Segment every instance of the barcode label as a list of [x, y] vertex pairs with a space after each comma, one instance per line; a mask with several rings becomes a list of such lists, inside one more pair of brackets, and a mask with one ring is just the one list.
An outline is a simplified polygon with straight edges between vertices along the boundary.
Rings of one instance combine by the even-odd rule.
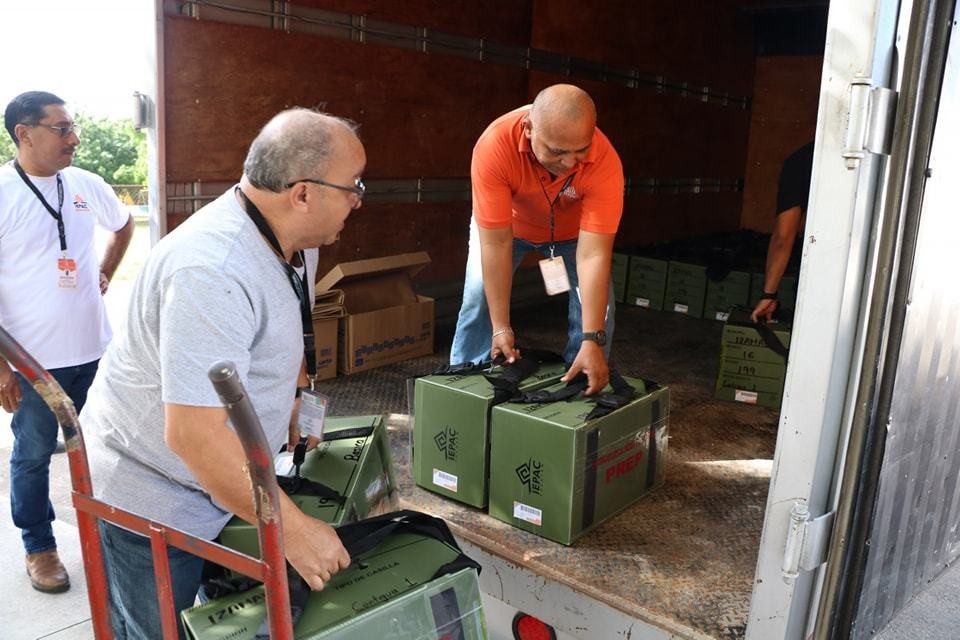
[[758, 393], [753, 391], [749, 391], [737, 389], [735, 391], [735, 398], [734, 398], [737, 402], [741, 402], [751, 404], [757, 404], [758, 398]]
[[715, 317], [716, 320], [725, 321], [723, 322], [727, 321], [727, 320], [729, 316], [729, 312], [716, 312]]
[[649, 308], [650, 304], [649, 299], [638, 297], [635, 300], [635, 306], [637, 306]]
[[435, 485], [450, 491], [456, 493], [458, 489], [458, 477], [438, 469], [433, 469], [433, 482]]
[[515, 501], [514, 500], [513, 517], [538, 526], [542, 526], [542, 511], [534, 507]]
[[679, 303], [674, 303], [673, 310], [676, 312], [687, 314], [688, 312], [688, 305], [683, 304]]

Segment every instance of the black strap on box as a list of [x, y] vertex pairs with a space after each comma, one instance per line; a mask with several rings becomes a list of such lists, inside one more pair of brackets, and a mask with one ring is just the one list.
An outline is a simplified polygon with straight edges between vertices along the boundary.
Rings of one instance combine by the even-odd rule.
[[498, 375], [492, 375], [490, 372], [493, 367], [503, 365], [505, 359], [502, 355], [492, 360], [488, 360], [475, 363], [470, 362], [452, 365], [445, 365], [428, 375], [483, 375], [494, 388], [494, 398], [492, 404], [496, 405], [510, 400], [519, 394], [519, 386], [522, 381], [537, 371], [541, 365], [564, 362], [562, 356], [552, 351], [532, 348], [524, 350], [524, 356], [506, 365]]
[[554, 352], [537, 350], [528, 350], [524, 356], [505, 366], [499, 376], [485, 375], [486, 380], [493, 386], [494, 394], [492, 405], [496, 405], [509, 401], [520, 393], [519, 388], [522, 381], [535, 373], [544, 364], [563, 362], [563, 358]]
[[[586, 417], [588, 421], [606, 415], [630, 402], [636, 394], [636, 390], [624, 380], [622, 376], [614, 369], [610, 369], [609, 374], [612, 391], [599, 394], [593, 397], [596, 405]], [[543, 404], [569, 400], [581, 394], [588, 386], [588, 379], [585, 374], [580, 373], [568, 382], [565, 387], [551, 391], [544, 389], [517, 394], [511, 401], [521, 403], [534, 403]], [[645, 381], [648, 392], [654, 390], [660, 386], [656, 383]]]
[[[774, 331], [763, 321], [755, 323], [751, 321], [747, 323], [736, 322], [736, 326], [744, 326], [756, 330], [766, 347], [787, 361], [789, 350], [781, 341]], [[735, 305], [730, 309], [744, 311], [749, 315], [753, 310], [739, 305]], [[792, 316], [787, 316], [788, 321]]]
[[[342, 506], [345, 502], [345, 497], [334, 489], [322, 483], [301, 476], [300, 469], [306, 455], [307, 438], [301, 438], [294, 450], [293, 461], [295, 471], [294, 476], [277, 476], [277, 482], [280, 489], [288, 495], [315, 496], [334, 502]], [[374, 426], [347, 428], [324, 434], [324, 441], [327, 442], [348, 439], [366, 438], [372, 435]], [[282, 454], [286, 449], [286, 445], [279, 450]]]
[[431, 579], [456, 572], [464, 568], [472, 568], [479, 574], [481, 570], [480, 564], [463, 553], [444, 520], [414, 510], [401, 510], [375, 517], [338, 526], [336, 530], [341, 542], [353, 558], [375, 548], [389, 536], [396, 533], [414, 533], [441, 541], [458, 551], [458, 555], [454, 560], [440, 567]]

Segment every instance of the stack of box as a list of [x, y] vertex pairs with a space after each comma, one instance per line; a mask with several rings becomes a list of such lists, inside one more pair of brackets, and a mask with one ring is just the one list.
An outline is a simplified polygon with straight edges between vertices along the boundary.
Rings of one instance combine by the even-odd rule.
[[708, 280], [707, 284], [704, 308], [704, 317], [722, 321], [726, 320], [731, 308], [735, 306], [744, 306], [748, 304], [750, 293], [751, 274], [746, 271], [740, 271], [732, 270], [721, 280]]
[[[311, 592], [303, 613], [294, 627], [295, 638], [325, 639], [340, 638], [456, 638], [464, 640], [481, 640], [487, 635], [476, 571], [470, 568], [434, 577], [438, 570], [459, 557], [459, 551], [440, 540], [412, 533], [394, 533], [372, 550], [358, 555], [348, 568], [339, 572], [319, 591]], [[264, 587], [260, 587], [214, 600], [182, 612], [181, 617], [190, 640], [252, 640], [266, 617]]]
[[706, 267], [691, 263], [671, 260], [669, 264], [666, 291], [664, 299], [664, 306], [666, 310], [685, 314], [698, 318], [703, 317], [707, 282]]
[[[376, 416], [331, 417], [325, 420], [324, 431], [326, 439], [313, 450], [308, 452], [300, 470], [301, 476], [329, 487], [345, 499], [342, 503], [326, 498], [313, 495], [294, 495], [290, 498], [306, 514], [335, 526], [395, 510], [399, 501], [398, 488], [393, 469], [389, 443], [382, 417]], [[259, 558], [257, 527], [235, 516], [227, 523], [220, 535], [220, 544]]]
[[611, 262], [611, 277], [614, 293], [614, 300], [619, 303], [625, 301], [628, 272], [629, 260], [628, 254], [613, 252]]
[[[566, 402], [527, 405], [505, 404], [493, 408], [491, 420], [490, 515], [512, 525], [563, 544], [571, 544], [575, 539], [625, 508], [663, 482], [668, 434], [669, 390], [651, 383], [627, 378], [627, 382], [636, 389], [636, 397], [628, 404], [604, 416], [587, 421], [586, 417], [596, 405], [593, 401], [582, 398]], [[560, 389], [562, 382], [546, 389]]]
[[770, 342], [775, 339], [785, 348], [789, 348], [791, 326], [786, 323], [770, 323], [766, 325], [772, 335], [764, 335], [751, 320], [749, 310], [739, 309], [732, 311], [723, 329], [719, 372], [714, 395], [719, 399], [729, 400], [775, 408], [780, 407], [786, 367], [786, 359], [771, 348]]
[[411, 278], [431, 261], [425, 251], [338, 264], [317, 283], [317, 292], [323, 292], [337, 287], [343, 291], [343, 303], [347, 315], [340, 320], [338, 344], [339, 372], [349, 374], [432, 353], [434, 328], [434, 299], [415, 294]]
[[[414, 479], [417, 485], [458, 501], [480, 508], [486, 507], [488, 494], [489, 440], [489, 417], [494, 397], [494, 387], [482, 374], [465, 375], [437, 375], [418, 378], [415, 383], [414, 400], [415, 425], [412, 464]], [[551, 364], [543, 364], [534, 374], [523, 380], [519, 388], [523, 391], [534, 390], [557, 381], [565, 371], [564, 363], [559, 362]], [[499, 375], [500, 370], [494, 370], [493, 375]]]
[[629, 272], [627, 280], [626, 302], [630, 304], [662, 311], [667, 283], [668, 261], [652, 257], [632, 255], [629, 261]]

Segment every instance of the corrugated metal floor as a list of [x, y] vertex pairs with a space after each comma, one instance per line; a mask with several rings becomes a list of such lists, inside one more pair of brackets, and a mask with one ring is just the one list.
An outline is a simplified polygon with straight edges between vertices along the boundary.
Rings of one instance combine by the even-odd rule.
[[[406, 437], [396, 435], [395, 460], [406, 506], [434, 513], [448, 520], [454, 529], [513, 556], [526, 557], [529, 569], [579, 589], [641, 619], [667, 618], [690, 630], [718, 638], [741, 638], [744, 634], [776, 437], [777, 411], [712, 399], [722, 323], [621, 305], [618, 310], [612, 362], [625, 375], [652, 379], [671, 387], [671, 423], [666, 485], [566, 548], [490, 518], [481, 511], [454, 503], [414, 486], [409, 472]], [[446, 361], [451, 329], [439, 328], [436, 343], [444, 348], [433, 355], [321, 383], [321, 391], [331, 396], [331, 414], [408, 413], [406, 379], [431, 372]], [[565, 304], [551, 303], [514, 314], [514, 328], [526, 345], [562, 350], [565, 340]]]

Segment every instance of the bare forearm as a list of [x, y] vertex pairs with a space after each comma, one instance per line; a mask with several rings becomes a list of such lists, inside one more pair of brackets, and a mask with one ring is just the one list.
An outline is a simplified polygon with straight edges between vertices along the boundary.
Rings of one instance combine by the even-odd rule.
[[510, 303], [513, 271], [512, 266], [512, 237], [506, 242], [502, 240], [482, 244], [482, 268], [484, 289], [492, 325], [494, 331], [510, 326]]
[[577, 273], [582, 311], [582, 325], [584, 331], [595, 331], [605, 328], [611, 266], [613, 236], [583, 233], [579, 241], [577, 249]]
[[124, 256], [132, 238], [135, 225], [131, 216], [125, 225], [119, 230], [113, 233], [106, 243], [100, 265], [100, 270], [110, 281]]

